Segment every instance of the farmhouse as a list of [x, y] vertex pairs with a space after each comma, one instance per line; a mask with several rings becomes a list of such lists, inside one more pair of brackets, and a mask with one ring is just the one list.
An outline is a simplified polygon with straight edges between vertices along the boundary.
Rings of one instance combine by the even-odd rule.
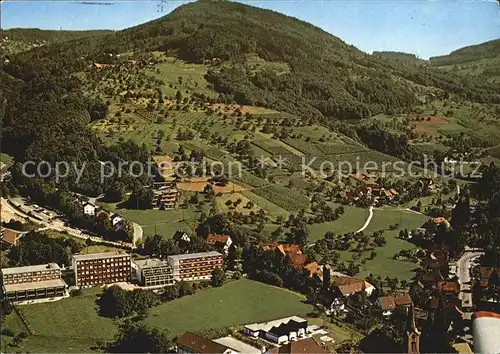
[[13, 302], [37, 301], [50, 299], [51, 300], [58, 300], [68, 295], [66, 291], [67, 287], [66, 283], [61, 278], [61, 268], [55, 263], [36, 265], [20, 267], [6, 268], [1, 269], [3, 298]]
[[385, 316], [391, 315], [393, 311], [397, 308], [402, 308], [400, 307], [409, 308], [413, 303], [411, 298], [408, 294], [403, 293], [397, 294], [393, 296], [384, 296], [377, 298], [376, 305], [382, 310], [382, 314]]
[[329, 266], [323, 266], [323, 278], [324, 290], [320, 295], [321, 302], [328, 308], [327, 312], [337, 313], [345, 310], [345, 306], [348, 301], [348, 298], [353, 295], [360, 292], [365, 292], [367, 296], [370, 296], [375, 289], [373, 285], [362, 279], [354, 278], [338, 272], [332, 272]]
[[284, 318], [268, 322], [250, 324], [245, 326], [242, 333], [254, 338], [262, 338], [270, 341], [279, 344], [305, 337], [307, 326], [307, 320], [296, 316]]
[[214, 245], [221, 244], [224, 252], [227, 254], [229, 248], [232, 244], [233, 243], [231, 237], [228, 235], [209, 234], [207, 238], [207, 243], [211, 245]]

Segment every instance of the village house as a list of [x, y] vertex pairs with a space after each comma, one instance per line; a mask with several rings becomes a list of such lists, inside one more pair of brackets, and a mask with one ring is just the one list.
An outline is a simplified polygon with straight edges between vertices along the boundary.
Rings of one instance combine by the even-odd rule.
[[173, 238], [174, 240], [179, 241], [190, 242], [191, 240], [190, 236], [185, 232], [182, 230], [178, 230], [174, 233]]
[[120, 222], [124, 220], [122, 217], [117, 214], [113, 214], [110, 216], [110, 220], [113, 226], [115, 226]]
[[327, 308], [327, 313], [336, 313], [345, 312], [347, 303], [349, 297], [357, 293], [363, 292], [369, 297], [375, 289], [373, 285], [362, 279], [351, 277], [342, 273], [331, 271], [329, 266], [323, 266], [323, 278], [324, 290], [320, 296], [320, 300]]
[[289, 257], [292, 267], [299, 269], [303, 269], [307, 263], [308, 258], [306, 254], [302, 253], [299, 245], [287, 244], [270, 243], [266, 243], [262, 246], [264, 250], [273, 250], [279, 253], [283, 256]]
[[87, 202], [83, 204], [83, 213], [86, 215], [95, 216], [97, 207], [94, 204]]
[[400, 293], [393, 296], [392, 295], [379, 297], [376, 302], [376, 306], [381, 309], [383, 316], [387, 316], [391, 315], [396, 308], [408, 308], [413, 305], [413, 301], [409, 295], [405, 293]]
[[288, 342], [290, 343], [285, 344], [278, 348], [273, 348], [265, 352], [265, 354], [269, 353], [270, 354], [300, 354], [298, 353], [305, 354], [326, 354], [330, 352], [319, 345], [314, 338], [307, 338], [295, 341]]
[[23, 232], [6, 228], [2, 228], [0, 232], [0, 241], [3, 247], [9, 247], [13, 246], [17, 244], [17, 242], [22, 235], [26, 233], [27, 232]]
[[354, 182], [357, 186], [361, 186], [366, 188], [375, 189], [380, 188], [379, 184], [376, 181], [375, 177], [367, 174], [365, 173], [355, 173], [357, 174], [353, 174], [349, 175], [349, 178], [354, 181]]
[[238, 353], [230, 348], [211, 340], [191, 332], [185, 332], [177, 341], [177, 353], [188, 354], [227, 354]]
[[221, 244], [222, 246], [223, 251], [227, 254], [229, 249], [233, 242], [232, 241], [231, 237], [228, 235], [209, 234], [206, 241], [209, 245], [213, 245]]

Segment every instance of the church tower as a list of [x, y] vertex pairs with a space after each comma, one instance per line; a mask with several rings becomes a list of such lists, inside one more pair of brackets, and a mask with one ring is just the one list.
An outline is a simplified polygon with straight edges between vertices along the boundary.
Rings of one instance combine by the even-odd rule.
[[416, 325], [415, 317], [414, 312], [413, 306], [411, 306], [409, 315], [411, 316], [410, 321], [407, 332], [407, 343], [408, 347], [407, 350], [408, 354], [420, 354], [420, 350], [419, 346], [420, 336], [421, 334]]

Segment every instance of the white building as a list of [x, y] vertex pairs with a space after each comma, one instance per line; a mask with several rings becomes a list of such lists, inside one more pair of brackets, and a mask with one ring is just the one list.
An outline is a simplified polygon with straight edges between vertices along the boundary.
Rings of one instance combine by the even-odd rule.
[[88, 215], [95, 216], [96, 208], [97, 208], [94, 204], [90, 203], [85, 203], [83, 207], [83, 211], [85, 215]]
[[278, 319], [273, 321], [261, 323], [257, 323], [246, 325], [243, 330], [243, 333], [254, 338], [262, 338], [271, 342], [280, 344], [301, 338], [305, 338], [307, 327], [307, 320], [296, 316], [292, 316], [286, 318]]

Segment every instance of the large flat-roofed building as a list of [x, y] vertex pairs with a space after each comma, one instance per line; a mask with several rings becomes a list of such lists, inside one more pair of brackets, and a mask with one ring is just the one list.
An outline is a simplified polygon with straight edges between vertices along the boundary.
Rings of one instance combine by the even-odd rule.
[[55, 263], [36, 265], [20, 267], [5, 268], [1, 269], [3, 298], [13, 302], [29, 301], [42, 299], [59, 298], [66, 296], [67, 285], [61, 278], [61, 268]]
[[186, 281], [189, 280], [195, 280], [210, 279], [212, 271], [218, 268], [222, 268], [222, 255], [218, 252], [213, 251], [209, 252], [203, 252], [197, 253], [168, 256], [167, 260], [173, 270], [174, 279]]
[[75, 284], [80, 287], [87, 287], [129, 281], [131, 276], [131, 258], [129, 254], [116, 252], [104, 252], [106, 253], [101, 253], [82, 255], [73, 255], [72, 263], [75, 276]]
[[152, 259], [136, 260], [133, 261], [133, 268], [135, 269], [136, 275], [140, 285], [148, 287], [159, 286], [163, 286], [172, 285], [174, 282], [173, 271], [170, 265], [165, 261], [155, 258], [150, 258]]

